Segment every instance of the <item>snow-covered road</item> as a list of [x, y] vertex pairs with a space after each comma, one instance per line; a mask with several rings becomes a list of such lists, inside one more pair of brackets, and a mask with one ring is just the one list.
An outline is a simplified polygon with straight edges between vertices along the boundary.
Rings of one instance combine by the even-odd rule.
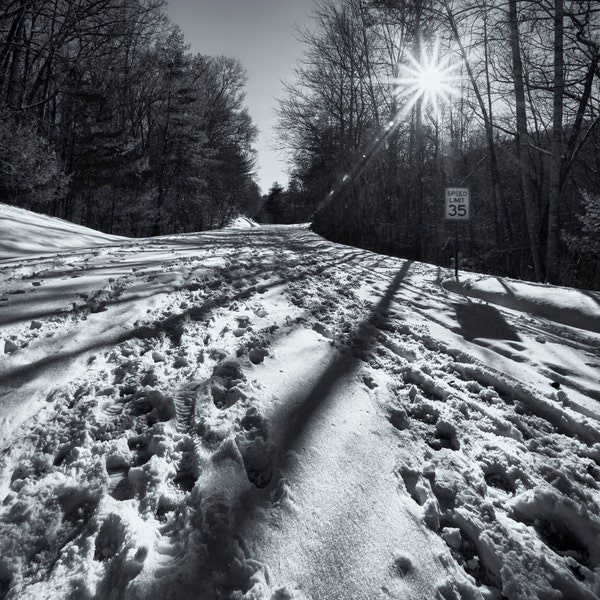
[[[0, 275], [0, 598], [112, 598], [373, 600], [377, 599], [598, 598], [600, 587], [600, 294], [463, 273], [457, 283], [446, 270], [327, 242], [302, 226], [234, 228], [194, 235], [137, 240], [96, 237], [73, 226], [56, 226], [47, 253], [40, 253], [45, 221], [18, 213], [19, 233], [3, 251]], [[13, 227], [0, 217], [0, 230]]]

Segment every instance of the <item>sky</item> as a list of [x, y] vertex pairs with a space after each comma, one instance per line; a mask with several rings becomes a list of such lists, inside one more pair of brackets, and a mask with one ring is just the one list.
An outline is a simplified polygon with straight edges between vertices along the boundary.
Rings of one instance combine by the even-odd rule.
[[255, 147], [257, 151], [257, 182], [265, 194], [275, 180], [285, 186], [288, 181], [285, 158], [282, 152], [274, 149], [275, 140], [273, 128], [277, 121], [276, 114], [277, 99], [283, 96], [282, 80], [292, 80], [294, 67], [302, 52], [302, 44], [297, 40], [296, 28], [308, 25], [315, 0], [169, 0], [166, 11], [171, 21], [180, 26], [192, 52], [208, 55], [222, 55], [239, 59], [246, 69], [248, 75], [246, 104], [259, 133]]

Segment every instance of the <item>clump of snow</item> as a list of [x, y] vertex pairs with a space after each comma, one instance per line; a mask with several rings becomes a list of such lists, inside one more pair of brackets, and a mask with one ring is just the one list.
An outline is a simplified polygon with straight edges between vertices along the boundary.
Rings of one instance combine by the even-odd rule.
[[[53, 236], [55, 255], [16, 256], [0, 265], [0, 598], [182, 598], [278, 600], [405, 598], [477, 599], [596, 598], [600, 595], [600, 335], [598, 294], [461, 273], [460, 284], [439, 269], [326, 242], [302, 226], [268, 226], [144, 240], [111, 241], [109, 246], [69, 249], [71, 230]], [[44, 217], [21, 215], [23, 249], [33, 251]]]
[[257, 227], [260, 225], [257, 222], [250, 218], [243, 215], [240, 215], [231, 220], [231, 221], [227, 226], [227, 228], [238, 229], [243, 229]]

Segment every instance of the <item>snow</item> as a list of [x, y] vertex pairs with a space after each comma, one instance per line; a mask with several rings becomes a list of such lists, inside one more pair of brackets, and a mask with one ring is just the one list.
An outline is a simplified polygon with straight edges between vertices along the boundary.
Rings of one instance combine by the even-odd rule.
[[260, 226], [257, 222], [250, 218], [243, 215], [240, 215], [231, 220], [228, 226], [228, 228], [241, 229]]
[[299, 600], [598, 598], [600, 590], [600, 294], [466, 273], [455, 282], [451, 271], [327, 242], [303, 226], [260, 226], [242, 218], [221, 231], [135, 240], [106, 235], [0, 204], [0, 599], [67, 598]]
[[0, 230], [2, 234], [0, 241], [0, 259], [42, 253], [95, 246], [100, 246], [125, 240], [125, 238], [117, 236], [104, 234], [89, 228], [75, 225], [57, 218], [50, 219], [45, 215], [31, 212], [20, 208], [0, 203]]

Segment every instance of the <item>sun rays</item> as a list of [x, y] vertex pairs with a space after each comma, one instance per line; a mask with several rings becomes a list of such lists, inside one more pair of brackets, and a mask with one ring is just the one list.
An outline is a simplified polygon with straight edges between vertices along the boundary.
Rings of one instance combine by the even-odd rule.
[[405, 52], [406, 61], [399, 69], [399, 77], [393, 79], [389, 82], [394, 86], [396, 95], [402, 104], [401, 113], [405, 115], [420, 101], [423, 109], [430, 109], [434, 115], [438, 115], [441, 104], [450, 102], [452, 97], [461, 94], [457, 85], [459, 78], [457, 71], [458, 65], [439, 55], [439, 44], [436, 43], [429, 52], [422, 51], [420, 60], [409, 51]]

